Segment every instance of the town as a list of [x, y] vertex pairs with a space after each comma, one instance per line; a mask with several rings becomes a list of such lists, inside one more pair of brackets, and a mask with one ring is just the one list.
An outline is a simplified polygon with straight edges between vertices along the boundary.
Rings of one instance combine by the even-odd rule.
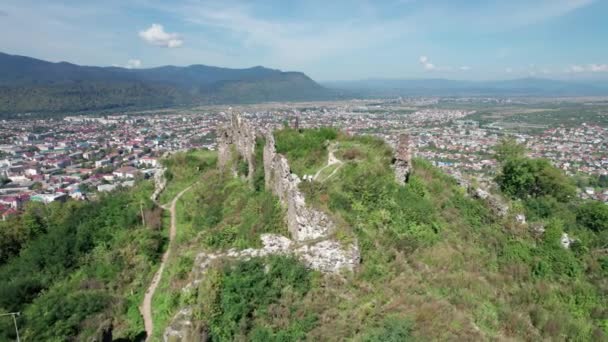
[[285, 125], [297, 125], [302, 128], [333, 126], [349, 134], [373, 134], [393, 144], [400, 133], [409, 133], [417, 157], [424, 158], [456, 177], [474, 177], [480, 179], [490, 179], [496, 174], [497, 164], [493, 157], [493, 146], [503, 137], [509, 135], [527, 147], [530, 156], [547, 158], [571, 176], [586, 177], [595, 181], [578, 182], [580, 197], [608, 202], [608, 127], [591, 122], [578, 125], [549, 127], [537, 133], [508, 129], [492, 124], [481, 125], [474, 117], [476, 110], [438, 108], [439, 100], [434, 98], [399, 99], [382, 101], [362, 100], [292, 104], [280, 103], [234, 107], [224, 106], [167, 111], [123, 113], [108, 115], [66, 116], [62, 118], [5, 120], [0, 123], [0, 212], [2, 218], [19, 213], [29, 201], [48, 203], [69, 199], [86, 200], [119, 187], [130, 187], [139, 179], [150, 178], [162, 170], [160, 159], [176, 151], [198, 148], [215, 149], [215, 128], [227, 120], [229, 111], [238, 111], [258, 125], [270, 128], [280, 128]]

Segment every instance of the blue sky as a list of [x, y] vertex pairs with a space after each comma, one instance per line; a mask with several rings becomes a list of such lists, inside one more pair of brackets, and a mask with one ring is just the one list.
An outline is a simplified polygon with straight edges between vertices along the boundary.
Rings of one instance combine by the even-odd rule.
[[1, 0], [0, 9], [0, 51], [55, 61], [66, 61], [89, 65], [116, 65], [132, 67], [151, 67], [168, 64], [177, 65], [202, 64], [231, 67], [265, 66], [285, 70], [300, 70], [317, 80], [341, 80], [381, 78], [508, 79], [522, 77], [537, 77], [567, 79], [608, 79], [608, 0], [526, 0], [494, 1], [468, 0], [311, 0], [301, 1], [279, 0], [236, 0], [214, 1], [188, 0], [163, 1], [157, 0]]

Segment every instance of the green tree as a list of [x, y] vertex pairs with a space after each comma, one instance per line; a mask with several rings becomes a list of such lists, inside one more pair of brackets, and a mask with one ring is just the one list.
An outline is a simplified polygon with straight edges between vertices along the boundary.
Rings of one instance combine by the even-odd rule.
[[523, 158], [525, 155], [526, 149], [524, 145], [518, 143], [515, 139], [511, 137], [507, 137], [500, 140], [494, 148], [495, 153], [494, 155], [496, 160], [502, 163], [509, 160]]
[[503, 165], [501, 173], [497, 178], [497, 182], [504, 193], [516, 198], [525, 199], [529, 197], [552, 196], [559, 201], [566, 202], [576, 194], [576, 188], [572, 180], [570, 179], [558, 169], [551, 165], [549, 161], [544, 159], [518, 158], [507, 159]]
[[608, 231], [608, 206], [600, 202], [596, 201], [587, 201], [582, 205], [578, 208], [576, 216], [578, 223], [588, 228], [597, 232]]

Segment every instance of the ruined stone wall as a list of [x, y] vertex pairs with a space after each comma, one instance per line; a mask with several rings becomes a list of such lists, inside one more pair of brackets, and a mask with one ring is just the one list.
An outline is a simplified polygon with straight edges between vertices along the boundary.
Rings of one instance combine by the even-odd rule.
[[[242, 119], [239, 115], [232, 114], [229, 123], [218, 130], [217, 144], [218, 148], [218, 164], [220, 168], [224, 168], [231, 164], [233, 160], [237, 157], [233, 155], [232, 151], [233, 147], [241, 157], [245, 159], [248, 165], [248, 173], [247, 177], [250, 181], [254, 173], [255, 164], [254, 159], [255, 142], [257, 134], [256, 128], [246, 120]], [[233, 169], [236, 166], [232, 165]]]
[[412, 167], [412, 145], [411, 147], [409, 136], [405, 134], [400, 134], [397, 145], [395, 149], [394, 160], [393, 165], [395, 173], [395, 179], [399, 184], [403, 184], [407, 183]]
[[[287, 159], [276, 151], [274, 137], [271, 132], [263, 132], [254, 128], [251, 124], [237, 116], [233, 116], [230, 123], [218, 131], [218, 162], [221, 167], [226, 167], [234, 160], [233, 151], [235, 151], [249, 162], [249, 176], [253, 175], [254, 165], [255, 140], [257, 135], [265, 136], [266, 140], [263, 153], [263, 164], [265, 176], [265, 186], [278, 197], [282, 205], [286, 208], [287, 224], [291, 238], [273, 234], [262, 234], [261, 238], [263, 245], [261, 249], [230, 250], [217, 253], [204, 252], [197, 255], [193, 268], [193, 281], [182, 290], [191, 292], [202, 280], [207, 270], [216, 259], [228, 259], [243, 260], [270, 255], [293, 255], [310, 268], [326, 273], [338, 273], [344, 270], [354, 271], [360, 262], [360, 252], [356, 242], [345, 246], [331, 236], [335, 226], [330, 217], [319, 210], [306, 206], [304, 194], [299, 190], [300, 179], [296, 174], [292, 174]], [[197, 342], [205, 340], [204, 332], [193, 316], [191, 307], [186, 307], [179, 311], [165, 331], [163, 338], [165, 342]]]
[[227, 168], [237, 156], [232, 155], [234, 150], [247, 161], [249, 168], [248, 177], [251, 181], [255, 166], [254, 158], [256, 136], [265, 135], [266, 141], [263, 152], [265, 180], [266, 188], [270, 190], [276, 195], [287, 210], [287, 225], [292, 238], [297, 241], [302, 241], [318, 239], [329, 235], [333, 229], [333, 222], [322, 212], [306, 206], [305, 199], [298, 186], [301, 180], [296, 174], [292, 174], [287, 160], [283, 155], [276, 153], [274, 137], [271, 132], [263, 133], [255, 128], [251, 123], [237, 115], [233, 115], [229, 123], [218, 130], [218, 163], [221, 168]]
[[264, 160], [265, 180], [266, 188], [271, 190], [274, 194], [278, 196], [282, 203], [287, 208], [287, 222], [288, 228], [293, 239], [297, 241], [303, 241], [321, 238], [329, 235], [334, 230], [334, 225], [330, 218], [324, 213], [307, 206], [306, 205], [304, 195], [299, 189], [299, 185], [301, 181], [298, 175], [291, 173], [287, 159], [282, 155], [276, 152], [274, 137], [270, 132], [266, 137], [266, 143], [264, 147]]

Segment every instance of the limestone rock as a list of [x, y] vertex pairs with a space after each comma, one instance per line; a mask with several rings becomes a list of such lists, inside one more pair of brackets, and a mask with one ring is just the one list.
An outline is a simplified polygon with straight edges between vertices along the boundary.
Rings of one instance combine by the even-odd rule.
[[[480, 199], [485, 201], [493, 212], [495, 214], [501, 217], [505, 217], [508, 213], [509, 207], [499, 196], [493, 195], [487, 191], [483, 189], [479, 188], [472, 189], [472, 197]], [[471, 189], [468, 190], [471, 191]]]
[[160, 168], [155, 170], [154, 179], [155, 189], [152, 195], [151, 194], [151, 199], [153, 202], [157, 202], [161, 192], [163, 191], [166, 185], [166, 180], [165, 176], [166, 168]]
[[568, 249], [569, 249], [572, 243], [576, 241], [568, 236], [570, 235], [566, 234], [568, 233], [563, 233], [561, 237], [560, 242], [563, 248]]
[[345, 250], [338, 241], [332, 240], [325, 240], [318, 243], [310, 245], [305, 245], [297, 249], [295, 252], [303, 262], [311, 268], [324, 272], [335, 273], [345, 269], [353, 271], [360, 262], [360, 251], [356, 245], [351, 245]]

